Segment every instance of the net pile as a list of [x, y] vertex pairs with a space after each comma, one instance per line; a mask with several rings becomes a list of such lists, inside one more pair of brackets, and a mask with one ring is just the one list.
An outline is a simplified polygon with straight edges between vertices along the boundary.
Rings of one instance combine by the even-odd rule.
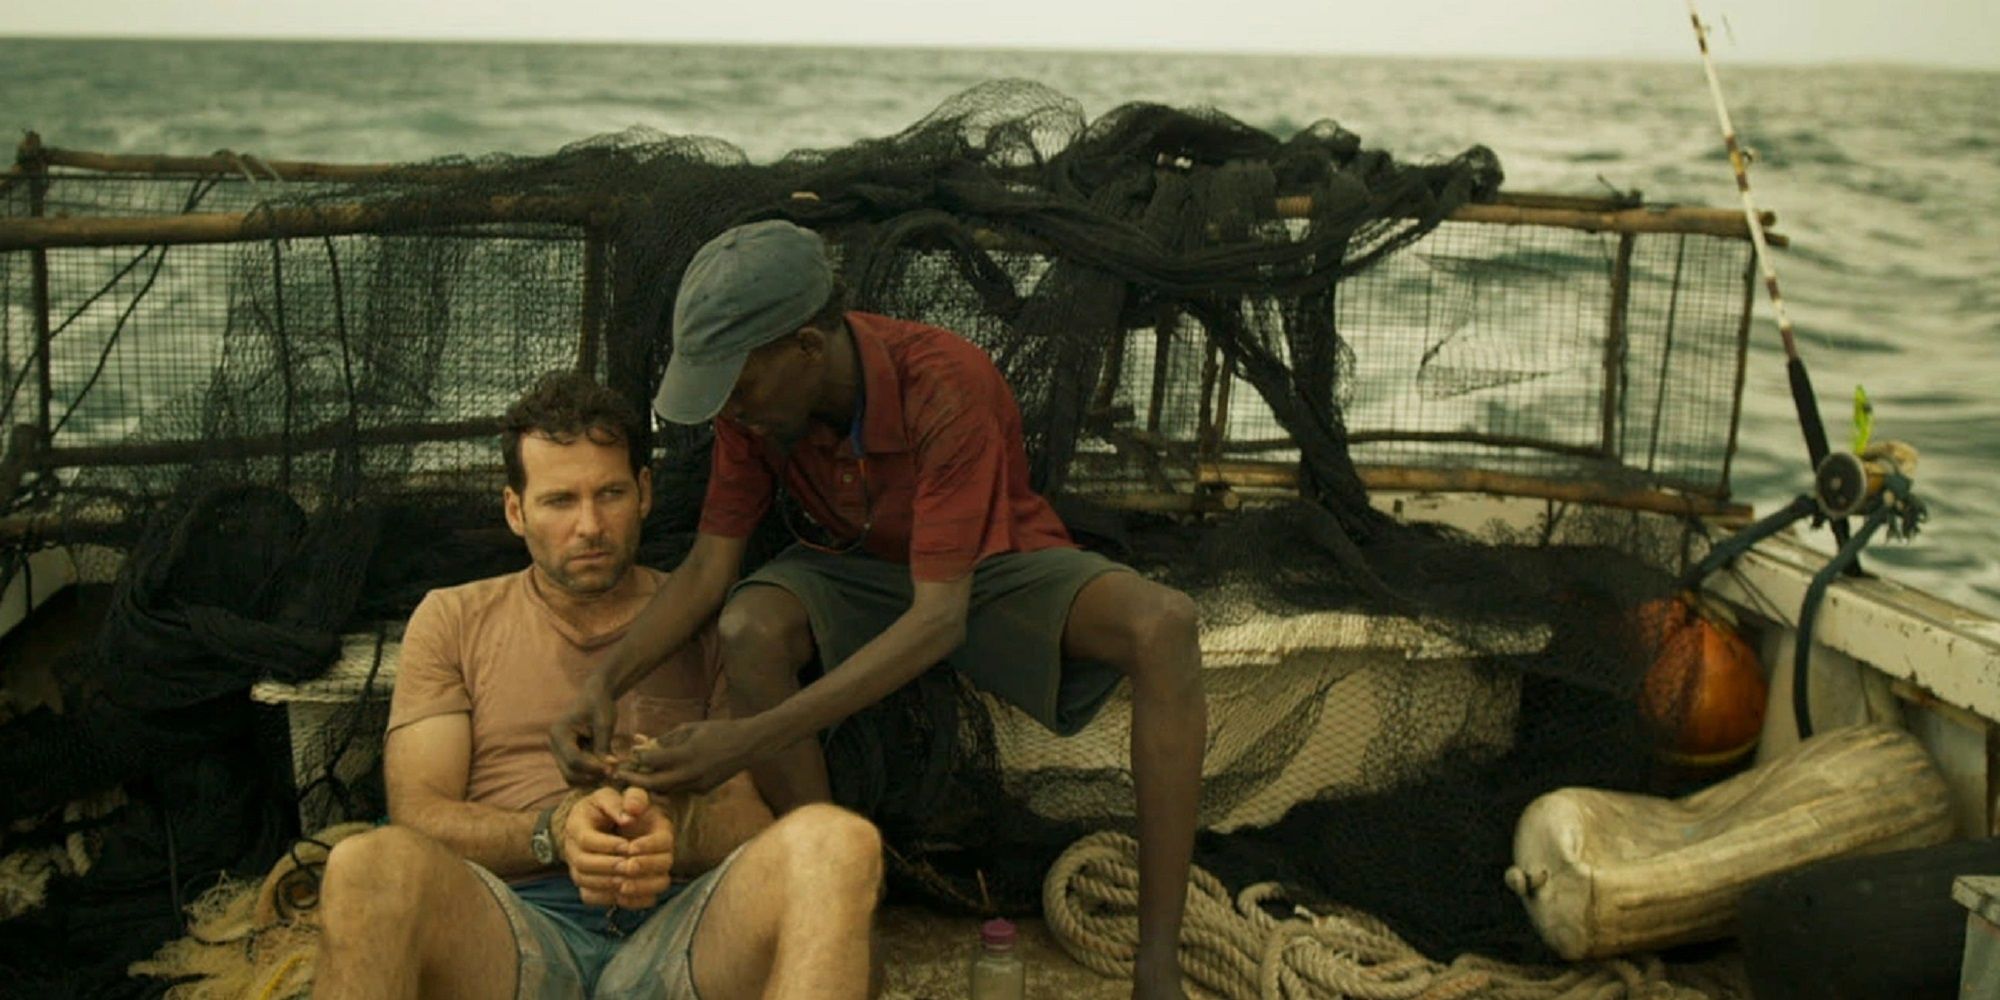
[[[114, 622], [65, 680], [105, 696], [77, 701], [62, 722], [29, 714], [0, 728], [0, 783], [12, 788], [4, 820], [27, 820], [100, 787], [142, 784], [189, 762], [274, 757], [244, 796], [296, 795], [278, 718], [247, 700], [252, 682], [316, 677], [335, 658], [339, 633], [390, 630], [426, 590], [523, 566], [519, 542], [499, 529], [495, 416], [541, 371], [589, 370], [643, 407], [668, 359], [666, 328], [679, 275], [697, 247], [729, 224], [782, 216], [821, 231], [835, 250], [853, 307], [944, 325], [985, 347], [1015, 389], [1028, 431], [1033, 477], [1083, 541], [1198, 596], [1212, 670], [1211, 748], [1198, 861], [1232, 887], [1278, 881], [1292, 900], [1369, 910], [1428, 956], [1540, 957], [1531, 927], [1500, 883], [1514, 816], [1536, 794], [1567, 783], [1642, 789], [1657, 778], [1632, 700], [1645, 660], [1619, 626], [1623, 610], [1668, 588], [1670, 560], [1633, 556], [1652, 528], [1553, 505], [1538, 531], [1481, 537], [1400, 522], [1369, 503], [1367, 467], [1464, 468], [1726, 497], [1746, 253], [1729, 239], [1543, 232], [1444, 221], [1500, 187], [1498, 158], [1479, 146], [1439, 163], [1405, 164], [1328, 121], [1280, 139], [1215, 112], [1132, 104], [1091, 119], [1071, 100], [1032, 83], [975, 87], [899, 134], [754, 165], [721, 140], [627, 131], [541, 157], [424, 163], [355, 182], [277, 181], [248, 157], [231, 176], [63, 177], [0, 191], [9, 214], [148, 215], [237, 210], [289, 237], [47, 252], [50, 394], [39, 395], [34, 266], [27, 252], [0, 254], [0, 423], [37, 425], [68, 461], [30, 474], [8, 503], [4, 572], [45, 545], [129, 549]], [[978, 910], [1033, 910], [1049, 863], [1084, 833], [1133, 827], [1118, 702], [1078, 741], [1050, 741], [949, 674], [935, 672], [833, 733], [828, 753], [837, 795], [883, 825], [898, 888]], [[706, 470], [707, 430], [662, 428], [642, 560], [669, 569], [690, 544]], [[161, 911], [189, 872], [268, 868], [293, 803], [254, 844], [210, 828], [223, 813], [191, 814], [176, 801], [179, 863], [129, 886]], [[1281, 500], [1211, 517], [1214, 470], [1250, 458], [1287, 469]], [[1616, 349], [1606, 349], [1612, 261], [1632, 278]], [[789, 540], [773, 522], [752, 543], [753, 565]], [[142, 613], [147, 594], [171, 593], [168, 610]]]

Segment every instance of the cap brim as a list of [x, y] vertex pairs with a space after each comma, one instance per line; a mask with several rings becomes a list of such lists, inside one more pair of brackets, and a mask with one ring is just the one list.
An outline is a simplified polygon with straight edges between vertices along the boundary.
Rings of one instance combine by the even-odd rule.
[[679, 424], [699, 424], [711, 420], [720, 412], [732, 392], [747, 358], [748, 353], [696, 362], [677, 352], [670, 360], [653, 403], [655, 411], [665, 420]]

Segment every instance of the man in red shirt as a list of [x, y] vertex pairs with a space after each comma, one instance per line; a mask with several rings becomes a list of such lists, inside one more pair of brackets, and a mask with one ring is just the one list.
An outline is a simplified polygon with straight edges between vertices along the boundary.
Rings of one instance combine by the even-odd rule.
[[[747, 767], [776, 812], [830, 797], [817, 734], [944, 661], [1061, 734], [1082, 728], [1122, 676], [1133, 683], [1132, 753], [1140, 847], [1140, 941], [1133, 994], [1150, 998], [1181, 995], [1176, 947], [1186, 893], [1206, 732], [1194, 603], [1186, 596], [1075, 545], [1049, 504], [1030, 489], [1018, 406], [998, 370], [980, 349], [947, 330], [843, 309], [838, 284], [817, 234], [770, 220], [729, 230], [697, 251], [683, 278], [675, 307], [673, 355], [654, 407], [675, 423], [715, 422], [713, 463], [696, 542], [552, 734], [559, 760], [576, 784], [611, 778], [659, 791], [706, 789]], [[733, 718], [686, 724], [661, 735], [654, 749], [616, 761], [606, 754], [612, 702], [718, 611]], [[746, 539], [774, 503], [799, 542], [750, 577], [737, 581]], [[816, 657], [827, 671], [802, 689], [798, 672]]]

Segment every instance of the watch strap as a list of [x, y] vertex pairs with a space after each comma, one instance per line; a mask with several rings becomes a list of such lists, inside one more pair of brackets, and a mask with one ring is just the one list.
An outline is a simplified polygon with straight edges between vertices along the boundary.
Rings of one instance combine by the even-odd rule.
[[561, 860], [560, 846], [552, 830], [552, 819], [559, 807], [560, 803], [544, 808], [537, 816], [531, 837], [531, 845], [537, 848], [534, 852], [538, 861], [545, 863], [553, 863]]

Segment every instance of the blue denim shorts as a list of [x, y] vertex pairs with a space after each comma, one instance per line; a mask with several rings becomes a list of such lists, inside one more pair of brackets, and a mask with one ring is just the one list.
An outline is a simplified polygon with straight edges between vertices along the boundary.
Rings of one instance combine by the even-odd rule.
[[587, 905], [565, 872], [510, 885], [478, 865], [467, 862], [487, 886], [505, 914], [515, 937], [518, 957], [517, 1000], [568, 1000], [593, 997], [614, 1000], [693, 1000], [699, 996], [693, 980], [692, 945], [707, 903], [734, 859], [734, 853], [721, 864], [693, 880], [671, 886], [665, 899], [648, 910], [625, 911]]

